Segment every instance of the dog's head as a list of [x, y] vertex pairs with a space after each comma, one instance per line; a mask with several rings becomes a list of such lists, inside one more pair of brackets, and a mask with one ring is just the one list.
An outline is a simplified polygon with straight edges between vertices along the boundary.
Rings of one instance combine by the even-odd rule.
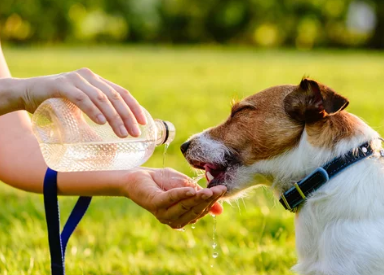
[[[193, 136], [181, 146], [181, 150], [188, 162], [196, 169], [205, 169], [208, 186], [223, 185], [227, 187], [227, 196], [231, 196], [248, 187], [261, 182], [259, 177], [273, 180], [273, 172], [261, 168], [261, 164], [279, 157], [287, 153], [297, 146], [305, 132], [310, 133], [313, 145], [321, 147], [332, 147], [336, 140], [351, 133], [347, 130], [340, 132], [338, 126], [343, 118], [331, 119], [338, 116], [348, 104], [347, 99], [339, 95], [331, 89], [311, 79], [304, 78], [299, 85], [286, 85], [273, 87], [246, 98], [232, 106], [231, 114], [226, 121], [215, 127]], [[328, 127], [330, 119], [332, 120], [333, 127]]]

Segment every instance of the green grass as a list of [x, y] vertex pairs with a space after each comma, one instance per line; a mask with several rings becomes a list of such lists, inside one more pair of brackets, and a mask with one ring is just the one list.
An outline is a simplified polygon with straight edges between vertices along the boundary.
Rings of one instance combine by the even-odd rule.
[[[128, 88], [153, 116], [171, 121], [176, 125], [177, 135], [166, 156], [166, 165], [193, 176], [193, 172], [188, 166], [178, 149], [181, 143], [191, 135], [218, 123], [227, 117], [231, 99], [246, 96], [271, 86], [287, 83], [299, 83], [302, 76], [306, 74], [330, 86], [351, 100], [348, 110], [361, 117], [384, 135], [384, 54], [361, 52], [324, 52], [260, 51], [248, 49], [231, 49], [177, 48], [153, 47], [103, 48], [82, 48], [4, 49], [13, 75], [17, 77], [26, 77], [63, 72], [87, 66], [99, 74]], [[175, 231], [159, 223], [153, 216], [126, 199], [120, 198], [95, 198], [87, 214], [69, 243], [66, 264], [68, 274], [248, 274], [293, 274], [289, 270], [296, 260], [293, 215], [284, 211], [268, 190], [259, 188], [243, 201], [225, 206], [225, 212], [217, 218], [217, 236], [219, 256], [215, 261], [211, 255], [213, 220], [209, 215], [198, 222], [195, 229], [187, 227], [185, 232]], [[42, 196], [18, 191], [3, 184], [0, 188], [0, 274], [49, 274], [49, 256]], [[159, 148], [145, 166], [162, 167], [163, 148]], [[67, 216], [74, 202], [74, 198], [61, 198], [62, 218]]]

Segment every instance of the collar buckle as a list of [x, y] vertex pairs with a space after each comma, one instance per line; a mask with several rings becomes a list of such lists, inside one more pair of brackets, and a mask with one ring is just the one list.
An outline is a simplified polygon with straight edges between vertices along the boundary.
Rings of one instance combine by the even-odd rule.
[[306, 177], [302, 180], [294, 184], [294, 186], [287, 191], [282, 193], [280, 197], [280, 202], [284, 207], [286, 209], [290, 211], [295, 213], [298, 209], [301, 204], [307, 199], [307, 196], [317, 189], [329, 180], [329, 176], [327, 172], [323, 167], [319, 167]]
[[285, 196], [284, 192], [282, 192], [280, 198], [281, 198], [280, 201], [286, 209], [292, 212], [294, 212], [290, 205], [289, 204]]

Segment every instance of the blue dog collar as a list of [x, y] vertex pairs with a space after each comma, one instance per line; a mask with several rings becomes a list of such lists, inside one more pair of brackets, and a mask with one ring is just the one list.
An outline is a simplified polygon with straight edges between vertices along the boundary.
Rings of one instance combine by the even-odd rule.
[[[286, 210], [296, 213], [300, 205], [313, 193], [326, 183], [333, 177], [349, 166], [363, 159], [372, 155], [374, 151], [371, 147], [368, 141], [357, 148], [350, 151], [344, 155], [333, 160], [322, 167], [319, 167], [303, 179], [296, 183], [294, 183], [294, 186], [287, 191], [281, 194], [280, 198], [280, 202]], [[381, 157], [384, 157], [384, 150], [380, 150]], [[380, 140], [384, 140], [380, 138]]]

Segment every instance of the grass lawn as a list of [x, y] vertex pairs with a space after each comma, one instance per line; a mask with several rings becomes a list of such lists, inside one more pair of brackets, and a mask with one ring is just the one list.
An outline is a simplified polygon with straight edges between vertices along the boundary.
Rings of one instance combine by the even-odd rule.
[[[225, 119], [229, 113], [231, 98], [241, 98], [271, 86], [288, 83], [298, 83], [305, 74], [325, 83], [350, 99], [349, 111], [361, 117], [384, 135], [384, 54], [378, 53], [333, 51], [327, 52], [261, 51], [246, 49], [167, 48], [163, 47], [118, 47], [108, 48], [66, 48], [4, 49], [11, 71], [15, 77], [26, 77], [57, 73], [87, 67], [99, 74], [128, 88], [142, 104], [154, 117], [172, 121], [177, 128], [177, 135], [166, 156], [165, 164], [194, 177], [194, 173], [189, 167], [179, 151], [179, 145], [191, 135], [216, 124]], [[75, 275], [80, 274], [237, 274], [241, 275], [262, 274], [294, 274], [288, 270], [296, 262], [294, 227], [294, 215], [284, 211], [268, 189], [260, 188], [252, 192], [244, 201], [234, 202], [232, 206], [225, 204], [225, 212], [217, 218], [217, 237], [219, 257], [212, 259], [212, 242], [213, 220], [209, 215], [198, 222], [195, 229], [187, 226], [185, 232], [175, 231], [159, 223], [153, 216], [126, 199], [120, 198], [95, 198], [87, 214], [69, 242], [66, 261], [67, 274]], [[5, 185], [0, 185], [0, 275], [12, 274], [49, 274], [49, 256], [42, 196], [18, 191]], [[163, 150], [160, 146], [145, 166], [162, 167]], [[61, 198], [62, 218], [66, 218], [74, 202], [74, 198]]]

